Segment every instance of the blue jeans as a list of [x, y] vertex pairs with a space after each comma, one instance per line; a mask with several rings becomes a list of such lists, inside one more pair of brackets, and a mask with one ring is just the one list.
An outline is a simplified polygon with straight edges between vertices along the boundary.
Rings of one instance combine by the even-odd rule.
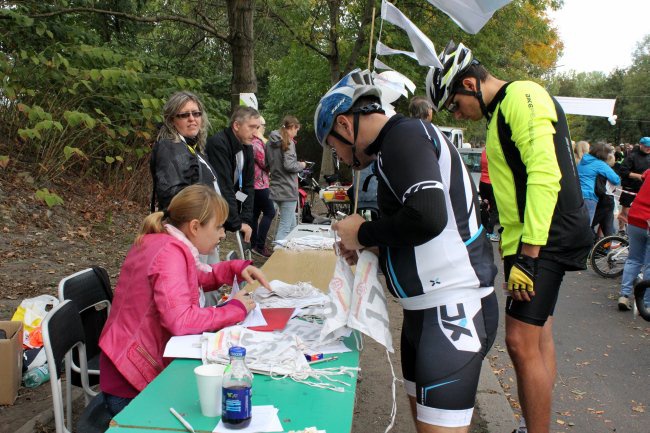
[[134, 398], [130, 398], [120, 397], [105, 393], [103, 393], [104, 398], [104, 402], [107, 409], [112, 416], [115, 416], [123, 410]]
[[296, 216], [297, 200], [295, 201], [276, 201], [274, 202], [279, 211], [280, 217], [275, 238], [276, 241], [280, 240], [284, 240], [297, 224]]
[[[641, 268], [645, 266], [643, 279], [650, 279], [650, 266], [646, 266], [650, 263], [650, 238], [648, 234], [648, 230], [629, 224], [628, 226], [629, 250], [622, 277], [621, 294], [623, 296], [633, 297], [633, 287], [634, 281], [639, 274]], [[647, 305], [650, 301], [650, 290], [646, 290], [646, 294], [644, 300]]]
[[592, 222], [596, 211], [596, 209], [598, 202], [599, 201], [595, 200], [584, 198], [584, 202], [587, 208], [589, 215], [589, 224], [591, 225]]
[[[270, 191], [268, 188], [256, 190], [255, 191], [251, 243], [253, 248], [258, 248], [263, 249], [265, 245], [268, 232], [273, 219], [275, 215], [275, 210], [273, 202], [270, 198]], [[261, 221], [259, 219], [260, 215], [262, 215]]]

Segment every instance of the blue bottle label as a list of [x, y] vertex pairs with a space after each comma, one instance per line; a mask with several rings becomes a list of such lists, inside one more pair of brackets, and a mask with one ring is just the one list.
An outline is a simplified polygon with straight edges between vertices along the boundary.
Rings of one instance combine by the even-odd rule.
[[234, 387], [232, 388], [223, 388], [222, 403], [222, 417], [229, 420], [241, 420], [250, 418], [252, 413], [251, 400], [251, 387]]

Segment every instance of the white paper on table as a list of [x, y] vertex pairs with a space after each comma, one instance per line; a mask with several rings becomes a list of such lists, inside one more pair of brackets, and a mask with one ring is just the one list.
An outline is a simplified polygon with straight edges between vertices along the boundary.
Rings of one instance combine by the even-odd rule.
[[249, 312], [244, 320], [241, 324], [241, 326], [246, 327], [265, 326], [268, 324], [262, 313], [259, 304], [254, 309]]
[[[266, 405], [262, 406], [253, 406], [251, 422], [248, 427], [236, 430], [242, 433], [278, 432], [283, 432], [284, 430], [278, 416], [278, 409], [271, 405]], [[212, 433], [232, 433], [234, 430], [226, 428], [221, 420], [214, 429]]]
[[163, 357], [168, 358], [179, 358], [200, 359], [202, 358], [201, 341], [201, 334], [195, 335], [173, 336], [168, 342], [164, 351]]
[[235, 294], [239, 292], [240, 288], [239, 283], [238, 285], [237, 277], [235, 276], [232, 284], [231, 291], [228, 296], [227, 299], [228, 300], [232, 299], [232, 298]]
[[[283, 334], [296, 336], [302, 341], [304, 348], [301, 350], [306, 354], [327, 354], [349, 352], [350, 350], [343, 341], [335, 340], [324, 344], [320, 340], [320, 336], [323, 325], [302, 320], [296, 319], [291, 319], [283, 331]], [[348, 335], [352, 331], [348, 329]]]

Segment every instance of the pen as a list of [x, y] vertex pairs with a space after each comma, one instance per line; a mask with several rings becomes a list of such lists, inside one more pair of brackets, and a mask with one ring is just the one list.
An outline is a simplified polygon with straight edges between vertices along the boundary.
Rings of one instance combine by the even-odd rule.
[[191, 425], [174, 409], [170, 407], [170, 412], [178, 419], [189, 432], [194, 433], [195, 433], [195, 431]]
[[338, 359], [338, 356], [334, 356], [330, 357], [324, 358], [309, 362], [310, 366], [311, 365], [324, 362], [333, 361]]

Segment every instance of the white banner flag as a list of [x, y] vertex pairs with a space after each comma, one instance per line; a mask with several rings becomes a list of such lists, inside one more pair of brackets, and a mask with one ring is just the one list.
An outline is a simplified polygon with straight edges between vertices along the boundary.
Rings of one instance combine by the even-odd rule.
[[566, 115], [567, 114], [576, 114], [581, 115], [605, 117], [609, 118], [613, 115], [616, 99], [585, 98], [555, 96], [555, 98], [562, 107]]
[[445, 13], [465, 31], [471, 34], [477, 34], [480, 30], [492, 16], [495, 11], [509, 3], [512, 0], [428, 0], [428, 2]]
[[379, 59], [375, 58], [373, 63], [375, 68], [378, 69], [389, 70], [393, 70], [393, 68], [392, 68], [381, 61]]
[[[423, 66], [435, 66], [441, 68], [443, 67], [437, 57], [434, 46], [430, 39], [415, 26], [398, 8], [384, 0], [382, 3], [382, 10], [381, 15], [382, 19], [403, 29], [407, 34], [415, 53], [403, 52], [400, 53], [409, 55], [414, 54], [417, 61]], [[379, 55], [379, 43], [378, 41], [377, 52]]]

